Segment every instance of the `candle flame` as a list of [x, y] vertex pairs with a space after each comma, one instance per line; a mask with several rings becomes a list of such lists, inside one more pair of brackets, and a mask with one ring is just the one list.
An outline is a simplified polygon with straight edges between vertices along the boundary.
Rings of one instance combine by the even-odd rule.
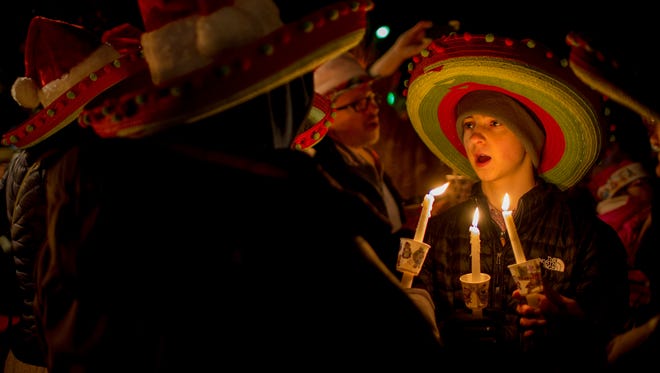
[[430, 194], [434, 196], [438, 196], [444, 193], [448, 187], [450, 183], [451, 182], [446, 182], [446, 183], [439, 187], [437, 187], [431, 190], [429, 193]]
[[475, 211], [473, 216], [472, 225], [473, 227], [477, 227], [479, 218], [479, 211], [477, 206], [475, 209]]
[[508, 211], [510, 203], [508, 192], [507, 194], [506, 192], [503, 198], [502, 206], [501, 207], [503, 211]]

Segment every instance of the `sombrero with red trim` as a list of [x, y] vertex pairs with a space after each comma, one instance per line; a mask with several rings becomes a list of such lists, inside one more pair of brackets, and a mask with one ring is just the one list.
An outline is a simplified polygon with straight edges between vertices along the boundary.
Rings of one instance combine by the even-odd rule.
[[335, 109], [333, 100], [345, 92], [363, 85], [371, 84], [376, 79], [368, 74], [365, 68], [352, 53], [345, 53], [337, 57], [329, 60], [314, 70], [314, 87], [315, 91], [313, 106], [305, 120], [304, 129], [293, 141], [293, 148], [300, 150], [309, 149], [318, 143], [327, 133], [334, 120]]
[[142, 31], [126, 23], [104, 33], [99, 40], [94, 34], [80, 26], [57, 20], [38, 16], [31, 19], [26, 40], [24, 58], [26, 76], [18, 78], [12, 87], [12, 96], [20, 106], [36, 111], [28, 119], [2, 136], [2, 145], [23, 148], [32, 146], [49, 137], [74, 121], [82, 110], [83, 106], [111, 87], [140, 71], [146, 71], [147, 65], [142, 57], [139, 39]]
[[270, 0], [202, 1], [190, 2], [186, 1], [139, 0], [140, 9], [146, 30], [142, 37], [142, 44], [150, 73], [151, 85], [134, 85], [122, 92], [107, 97], [87, 107], [80, 117], [80, 125], [92, 127], [97, 134], [103, 137], [141, 137], [180, 122], [191, 123], [228, 109], [262, 94], [312, 70], [324, 62], [345, 52], [362, 41], [366, 28], [366, 13], [374, 7], [371, 0], [340, 1], [287, 24], [282, 23], [277, 6]]
[[548, 49], [531, 39], [519, 40], [491, 35], [474, 35], [466, 33], [448, 35], [433, 41], [425, 51], [414, 58], [409, 68], [410, 77], [406, 83], [407, 110], [411, 121], [419, 136], [432, 152], [457, 173], [476, 179], [456, 129], [455, 105], [466, 93], [478, 90], [489, 90], [501, 92], [515, 98], [533, 112], [543, 125], [546, 134], [546, 138], [537, 172], [541, 177], [563, 189], [573, 186], [587, 173], [600, 154], [605, 132], [601, 127], [601, 105], [600, 96], [579, 80], [567, 66], [568, 61], [558, 58]]
[[313, 99], [312, 107], [305, 120], [299, 134], [295, 137], [292, 144], [292, 148], [299, 150], [304, 150], [309, 149], [322, 140], [327, 133], [329, 128], [334, 122], [334, 110], [330, 101], [327, 97], [315, 92]]

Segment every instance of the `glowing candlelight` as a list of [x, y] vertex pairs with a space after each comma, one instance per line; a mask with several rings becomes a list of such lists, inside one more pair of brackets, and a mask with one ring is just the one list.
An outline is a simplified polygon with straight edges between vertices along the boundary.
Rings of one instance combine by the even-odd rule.
[[472, 281], [479, 281], [480, 277], [480, 232], [477, 225], [478, 225], [479, 214], [478, 207], [475, 210], [473, 218], [471, 227], [469, 228], [470, 232], [471, 255], [472, 257]]
[[509, 197], [508, 193], [505, 193], [502, 204], [502, 213], [507, 231], [511, 242], [516, 262], [517, 263], [522, 263], [526, 261], [526, 260], [520, 241], [511, 211], [508, 210], [510, 204]]
[[422, 207], [414, 237], [415, 241], [423, 242], [424, 237], [429, 217], [430, 217], [432, 207], [435, 197], [444, 193], [449, 185], [449, 181], [441, 186], [433, 189], [426, 195], [423, 201]]

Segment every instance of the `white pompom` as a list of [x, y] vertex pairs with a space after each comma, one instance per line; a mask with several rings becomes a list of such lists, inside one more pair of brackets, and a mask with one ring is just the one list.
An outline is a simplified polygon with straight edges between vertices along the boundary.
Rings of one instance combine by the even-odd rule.
[[38, 89], [35, 83], [31, 78], [25, 77], [17, 78], [12, 87], [11, 92], [12, 96], [17, 103], [22, 107], [30, 109], [34, 109], [38, 107], [40, 103], [40, 101], [38, 93]]

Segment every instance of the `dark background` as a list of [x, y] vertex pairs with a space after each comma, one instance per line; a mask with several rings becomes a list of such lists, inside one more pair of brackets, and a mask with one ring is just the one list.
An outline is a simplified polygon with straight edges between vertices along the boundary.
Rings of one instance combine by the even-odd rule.
[[660, 57], [660, 12], [651, 10], [651, 3], [644, 4], [640, 1], [618, 1], [614, 6], [601, 2], [586, 4], [580, 1], [528, 2], [524, 3], [492, 1], [485, 5], [470, 1], [439, 1], [407, 0], [394, 2], [378, 2], [370, 17], [373, 28], [380, 24], [389, 24], [393, 31], [393, 38], [380, 43], [379, 50], [383, 51], [393, 42], [395, 37], [422, 19], [430, 19], [438, 29], [447, 29], [448, 20], [457, 20], [461, 23], [459, 32], [488, 33], [520, 39], [532, 38], [552, 49], [559, 56], [568, 56], [569, 48], [565, 41], [566, 35], [572, 31], [582, 34], [609, 59], [616, 60], [625, 72], [629, 84], [636, 84], [635, 89], [653, 90], [660, 80], [657, 68]]
[[[415, 24], [418, 20], [427, 19], [433, 21], [437, 28], [431, 32], [435, 37], [449, 30], [447, 26], [450, 20], [458, 20], [460, 24], [459, 32], [487, 33], [518, 38], [533, 38], [551, 48], [558, 55], [568, 55], [568, 47], [565, 42], [565, 35], [571, 31], [579, 32], [592, 39], [592, 44], [609, 57], [618, 61], [625, 70], [626, 82], [637, 97], [651, 107], [660, 107], [656, 102], [655, 88], [660, 82], [658, 67], [660, 39], [660, 16], [654, 10], [651, 1], [648, 5], [635, 1], [618, 2], [613, 5], [607, 5], [603, 2], [585, 5], [577, 1], [536, 2], [520, 3], [489, 2], [485, 6], [471, 1], [438, 2], [430, 0], [376, 1], [374, 10], [369, 15], [369, 33], [382, 24], [390, 25], [393, 34], [386, 40], [371, 41], [377, 51], [384, 52], [399, 34]], [[65, 1], [27, 0], [12, 5], [13, 12], [2, 11], [2, 39], [3, 58], [0, 67], [0, 113], [3, 119], [0, 123], [0, 130], [4, 131], [20, 123], [28, 114], [21, 110], [10, 96], [10, 88], [16, 78], [24, 75], [22, 43], [25, 39], [29, 22], [33, 16], [38, 15], [55, 18], [79, 24], [99, 33], [111, 27], [127, 21], [142, 27], [136, 0], [69, 0]], [[296, 1], [275, 1], [290, 6], [303, 7]], [[308, 8], [317, 1], [302, 2]]]

